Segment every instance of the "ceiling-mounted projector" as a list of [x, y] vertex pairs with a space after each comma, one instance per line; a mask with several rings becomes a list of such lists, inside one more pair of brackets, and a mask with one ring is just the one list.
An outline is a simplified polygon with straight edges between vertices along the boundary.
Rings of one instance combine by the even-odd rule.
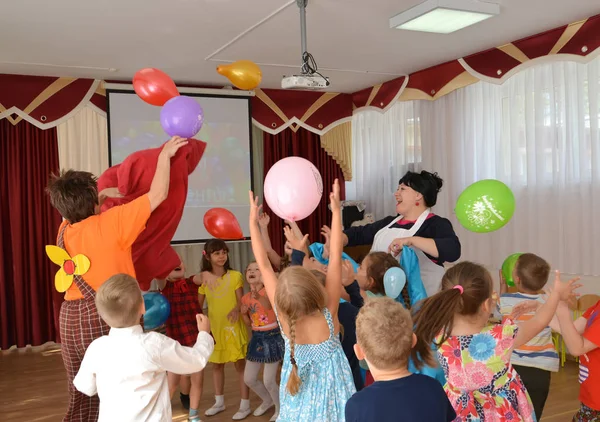
[[293, 89], [320, 90], [329, 87], [330, 83], [329, 79], [318, 72], [317, 64], [311, 54], [307, 52], [306, 29], [306, 7], [308, 0], [296, 0], [298, 6], [300, 10], [301, 44], [302, 58], [301, 73], [296, 75], [288, 76], [284, 76], [281, 85], [283, 89]]

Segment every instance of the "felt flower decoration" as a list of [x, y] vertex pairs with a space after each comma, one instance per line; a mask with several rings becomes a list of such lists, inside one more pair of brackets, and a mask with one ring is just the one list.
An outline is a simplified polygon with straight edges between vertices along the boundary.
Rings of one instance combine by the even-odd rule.
[[55, 276], [55, 286], [58, 292], [65, 292], [72, 285], [74, 275], [83, 276], [89, 269], [91, 264], [89, 259], [85, 255], [79, 254], [72, 258], [70, 256], [65, 250], [57, 246], [51, 245], [46, 245], [46, 253], [52, 262], [60, 266], [60, 267]]

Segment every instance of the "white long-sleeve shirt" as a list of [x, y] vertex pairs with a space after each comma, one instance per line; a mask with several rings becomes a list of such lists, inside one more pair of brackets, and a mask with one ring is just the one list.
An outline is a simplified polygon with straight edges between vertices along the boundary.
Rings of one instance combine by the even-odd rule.
[[192, 348], [182, 346], [176, 341], [156, 332], [144, 333], [141, 325], [125, 328], [111, 328], [109, 335], [98, 338], [91, 343], [86, 352], [79, 371], [73, 382], [77, 389], [88, 396], [99, 395], [100, 403], [99, 422], [129, 421], [172, 422], [171, 404], [166, 371], [178, 374], [190, 374], [200, 371], [205, 367], [214, 348], [213, 338], [207, 332], [200, 332], [196, 343]]

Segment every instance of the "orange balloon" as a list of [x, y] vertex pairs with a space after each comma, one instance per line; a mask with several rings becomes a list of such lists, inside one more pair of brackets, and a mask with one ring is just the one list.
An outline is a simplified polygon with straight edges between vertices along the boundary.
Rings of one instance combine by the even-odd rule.
[[232, 83], [236, 87], [243, 90], [251, 90], [257, 88], [262, 79], [262, 72], [259, 66], [254, 62], [246, 60], [241, 60], [228, 65], [221, 65], [217, 67], [217, 72], [222, 75], [227, 77]]

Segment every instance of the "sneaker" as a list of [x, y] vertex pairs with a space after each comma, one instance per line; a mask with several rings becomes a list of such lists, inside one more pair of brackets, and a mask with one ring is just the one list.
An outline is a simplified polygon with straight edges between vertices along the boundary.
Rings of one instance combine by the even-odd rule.
[[273, 407], [275, 405], [271, 402], [272, 403], [267, 403], [263, 402], [254, 412], [253, 415], [256, 416], [260, 416], [264, 415], [267, 411]]
[[182, 393], [180, 393], [180, 400], [184, 408], [189, 411], [190, 405], [190, 396]]
[[270, 422], [276, 422], [278, 417], [278, 412], [277, 412], [271, 417]]
[[205, 415], [208, 416], [213, 416], [224, 411], [225, 409], [225, 405], [219, 406], [216, 405], [216, 404], [212, 406], [212, 407], [205, 411]]
[[239, 409], [238, 412], [233, 415], [232, 419], [235, 420], [242, 420], [249, 416], [251, 413], [251, 412], [250, 408], [246, 409]]

